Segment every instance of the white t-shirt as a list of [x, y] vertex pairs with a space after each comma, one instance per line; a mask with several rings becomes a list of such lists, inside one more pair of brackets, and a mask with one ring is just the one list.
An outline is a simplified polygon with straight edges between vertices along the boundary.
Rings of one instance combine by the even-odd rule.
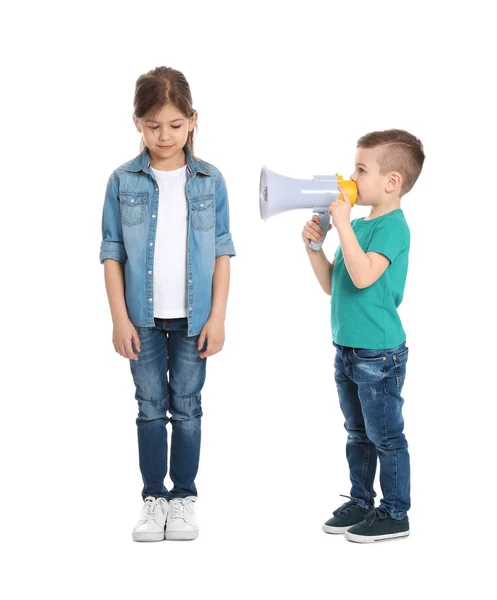
[[187, 246], [188, 208], [186, 194], [186, 164], [182, 167], [171, 171], [152, 169], [158, 183], [159, 191], [159, 203], [154, 258], [153, 288], [154, 304], [154, 318], [178, 318], [187, 316]]

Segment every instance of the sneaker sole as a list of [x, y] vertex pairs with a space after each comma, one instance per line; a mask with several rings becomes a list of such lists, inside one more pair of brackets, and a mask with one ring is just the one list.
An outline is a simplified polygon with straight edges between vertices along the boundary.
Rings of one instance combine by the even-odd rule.
[[188, 541], [196, 539], [198, 536], [198, 531], [184, 532], [171, 532], [165, 531], [165, 539], [173, 541]]
[[352, 525], [345, 527], [341, 527], [329, 526], [325, 524], [323, 526], [322, 524], [322, 529], [325, 533], [332, 534], [344, 534]]
[[348, 541], [359, 543], [373, 543], [373, 542], [409, 536], [410, 532], [408, 531], [392, 534], [387, 534], [379, 536], [364, 536], [346, 532], [345, 537]]
[[164, 541], [164, 533], [133, 533], [132, 535], [133, 541], [141, 542], [145, 542]]

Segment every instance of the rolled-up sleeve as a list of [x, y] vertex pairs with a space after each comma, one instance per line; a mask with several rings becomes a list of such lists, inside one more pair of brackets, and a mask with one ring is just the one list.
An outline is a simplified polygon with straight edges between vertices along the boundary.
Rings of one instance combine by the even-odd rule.
[[102, 239], [100, 251], [100, 262], [103, 263], [105, 259], [109, 258], [125, 264], [127, 258], [127, 254], [124, 245], [119, 203], [118, 180], [113, 172], [108, 181], [105, 196], [102, 220]]
[[216, 257], [223, 255], [236, 256], [236, 254], [230, 231], [230, 223], [228, 197], [226, 183], [221, 173], [216, 182], [216, 186], [215, 196], [216, 202], [216, 234], [215, 251]]

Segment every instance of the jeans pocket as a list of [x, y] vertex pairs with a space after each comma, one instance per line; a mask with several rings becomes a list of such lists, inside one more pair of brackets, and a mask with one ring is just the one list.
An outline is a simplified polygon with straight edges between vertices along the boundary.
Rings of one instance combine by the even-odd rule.
[[215, 205], [214, 196], [205, 196], [191, 202], [190, 207], [193, 227], [197, 230], [202, 231], [207, 231], [211, 229], [215, 226]]
[[395, 367], [395, 373], [397, 384], [397, 388], [399, 395], [401, 392], [404, 384], [406, 372], [406, 365], [408, 358], [408, 349], [407, 347], [399, 353], [392, 356]]
[[362, 361], [367, 361], [371, 362], [380, 361], [385, 361], [387, 357], [385, 349], [372, 349], [356, 348], [352, 348], [352, 352], [355, 358]]
[[122, 224], [129, 226], [133, 226], [143, 222], [148, 193], [146, 192], [121, 191], [119, 195]]

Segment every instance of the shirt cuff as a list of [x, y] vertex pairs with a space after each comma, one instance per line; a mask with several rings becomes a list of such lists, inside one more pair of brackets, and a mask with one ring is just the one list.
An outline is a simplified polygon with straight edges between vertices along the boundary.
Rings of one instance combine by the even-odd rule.
[[115, 260], [122, 263], [125, 263], [127, 259], [127, 255], [123, 243], [121, 242], [103, 241], [101, 245], [100, 254], [100, 263], [103, 263], [104, 260], [108, 258]]
[[232, 240], [231, 233], [226, 233], [216, 238], [215, 247], [215, 253], [216, 259], [218, 256], [225, 255], [236, 256], [234, 246]]

